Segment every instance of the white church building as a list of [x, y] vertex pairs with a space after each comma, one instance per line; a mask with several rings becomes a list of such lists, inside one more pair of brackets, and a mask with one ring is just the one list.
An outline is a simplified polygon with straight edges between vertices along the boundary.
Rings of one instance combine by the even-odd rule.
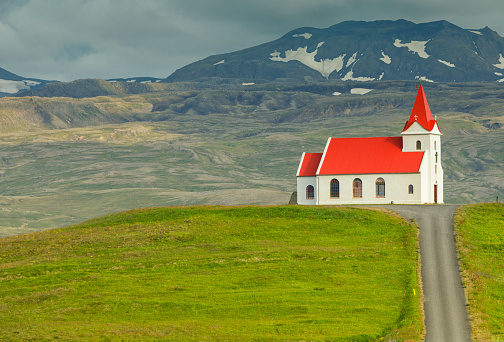
[[298, 204], [305, 205], [370, 204], [414, 204], [443, 203], [443, 169], [441, 163], [441, 133], [436, 120], [433, 118], [422, 86], [420, 84], [411, 115], [399, 137], [330, 138], [328, 140], [323, 153], [303, 153], [297, 172], [297, 192]]

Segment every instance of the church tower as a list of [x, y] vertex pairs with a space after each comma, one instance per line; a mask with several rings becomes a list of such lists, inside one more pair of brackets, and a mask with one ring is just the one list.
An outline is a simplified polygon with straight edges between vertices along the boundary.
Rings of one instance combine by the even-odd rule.
[[441, 162], [441, 134], [436, 120], [432, 115], [422, 86], [420, 84], [414, 105], [408, 121], [407, 121], [401, 134], [403, 142], [403, 152], [424, 151], [425, 154], [422, 163], [421, 168], [422, 180], [421, 178], [422, 197], [421, 199], [422, 203], [443, 203], [443, 170]]

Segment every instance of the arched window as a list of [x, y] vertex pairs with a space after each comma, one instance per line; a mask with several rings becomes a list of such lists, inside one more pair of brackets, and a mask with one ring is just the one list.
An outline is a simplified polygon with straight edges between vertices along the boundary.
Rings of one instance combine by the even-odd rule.
[[339, 181], [336, 179], [332, 179], [330, 183], [330, 197], [333, 198], [339, 198]]
[[411, 183], [408, 187], [408, 192], [409, 194], [413, 194], [414, 192], [414, 188], [412, 184]]
[[383, 178], [378, 178], [375, 183], [376, 185], [376, 197], [379, 198], [385, 198], [385, 182]]
[[306, 189], [306, 199], [309, 200], [314, 199], [314, 187], [312, 185], [308, 185]]
[[416, 150], [421, 150], [421, 142], [422, 141], [418, 140], [416, 142]]
[[356, 198], [362, 198], [362, 182], [360, 179], [356, 178], [353, 182], [353, 197]]

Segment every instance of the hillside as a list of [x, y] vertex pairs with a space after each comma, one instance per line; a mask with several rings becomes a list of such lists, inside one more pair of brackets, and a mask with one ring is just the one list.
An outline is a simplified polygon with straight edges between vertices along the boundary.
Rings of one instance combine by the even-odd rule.
[[458, 209], [455, 218], [455, 225], [457, 244], [461, 265], [464, 285], [469, 303], [469, 310], [473, 340], [478, 342], [500, 340], [504, 339], [504, 314], [502, 310], [502, 299], [504, 295], [504, 279], [501, 272], [504, 267], [504, 232], [502, 228], [504, 224], [504, 205], [500, 203], [485, 203], [463, 206]]
[[40, 88], [22, 91], [16, 94], [16, 96], [23, 97], [31, 96], [46, 97], [59, 97], [82, 98], [102, 96], [135, 94], [152, 92], [161, 87], [151, 82], [108, 81], [96, 79], [82, 79], [70, 82], [57, 82], [49, 83]]
[[[295, 175], [302, 152], [322, 152], [328, 137], [375, 136], [397, 136], [410, 113], [416, 95], [415, 82], [352, 82], [330, 81], [316, 83], [274, 82], [244, 86], [233, 80], [209, 79], [203, 82], [151, 84], [157, 89], [148, 93], [79, 98], [24, 97], [0, 99], [0, 206], [3, 218], [0, 223], [0, 236], [24, 233], [76, 223], [94, 217], [133, 208], [170, 205], [213, 204], [286, 204], [295, 188]], [[487, 202], [504, 197], [504, 146], [504, 87], [495, 83], [423, 84], [432, 112], [436, 115], [442, 132], [442, 158], [445, 174], [445, 203]]]
[[239, 51], [211, 56], [178, 69], [164, 81], [175, 82], [198, 80], [210, 77], [239, 79], [247, 83], [268, 80], [289, 79], [315, 81], [330, 80], [359, 81], [394, 80], [423, 80], [427, 82], [464, 82], [485, 81], [502, 82], [504, 78], [504, 39], [488, 27], [479, 30], [462, 28], [445, 21], [416, 24], [405, 20], [395, 21], [347, 21], [323, 29], [308, 27], [299, 28], [287, 33], [279, 39]]
[[9, 341], [48, 340], [77, 341], [169, 340], [184, 341], [330, 340], [361, 341], [402, 339], [419, 342], [422, 336], [421, 295], [418, 279], [417, 229], [403, 220], [380, 212], [346, 208], [291, 207], [213, 207], [161, 208], [130, 211], [96, 219], [71, 227], [33, 234], [0, 239], [0, 338]]

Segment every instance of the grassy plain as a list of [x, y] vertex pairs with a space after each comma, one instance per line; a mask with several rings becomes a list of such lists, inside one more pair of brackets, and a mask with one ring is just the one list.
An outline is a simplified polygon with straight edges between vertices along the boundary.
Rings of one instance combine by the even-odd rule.
[[456, 213], [455, 226], [463, 276], [469, 303], [469, 310], [474, 341], [504, 341], [504, 335], [504, 229], [504, 205], [497, 203], [493, 204], [476, 204], [460, 207]]
[[277, 207], [206, 207], [202, 206], [142, 209], [119, 213], [60, 229], [0, 239], [0, 340], [8, 341], [88, 340], [93, 341], [137, 340], [208, 341], [291, 341], [312, 340], [335, 341], [372, 341], [376, 340], [421, 341], [423, 331], [418, 274], [417, 229], [401, 219], [376, 211], [349, 208]]

